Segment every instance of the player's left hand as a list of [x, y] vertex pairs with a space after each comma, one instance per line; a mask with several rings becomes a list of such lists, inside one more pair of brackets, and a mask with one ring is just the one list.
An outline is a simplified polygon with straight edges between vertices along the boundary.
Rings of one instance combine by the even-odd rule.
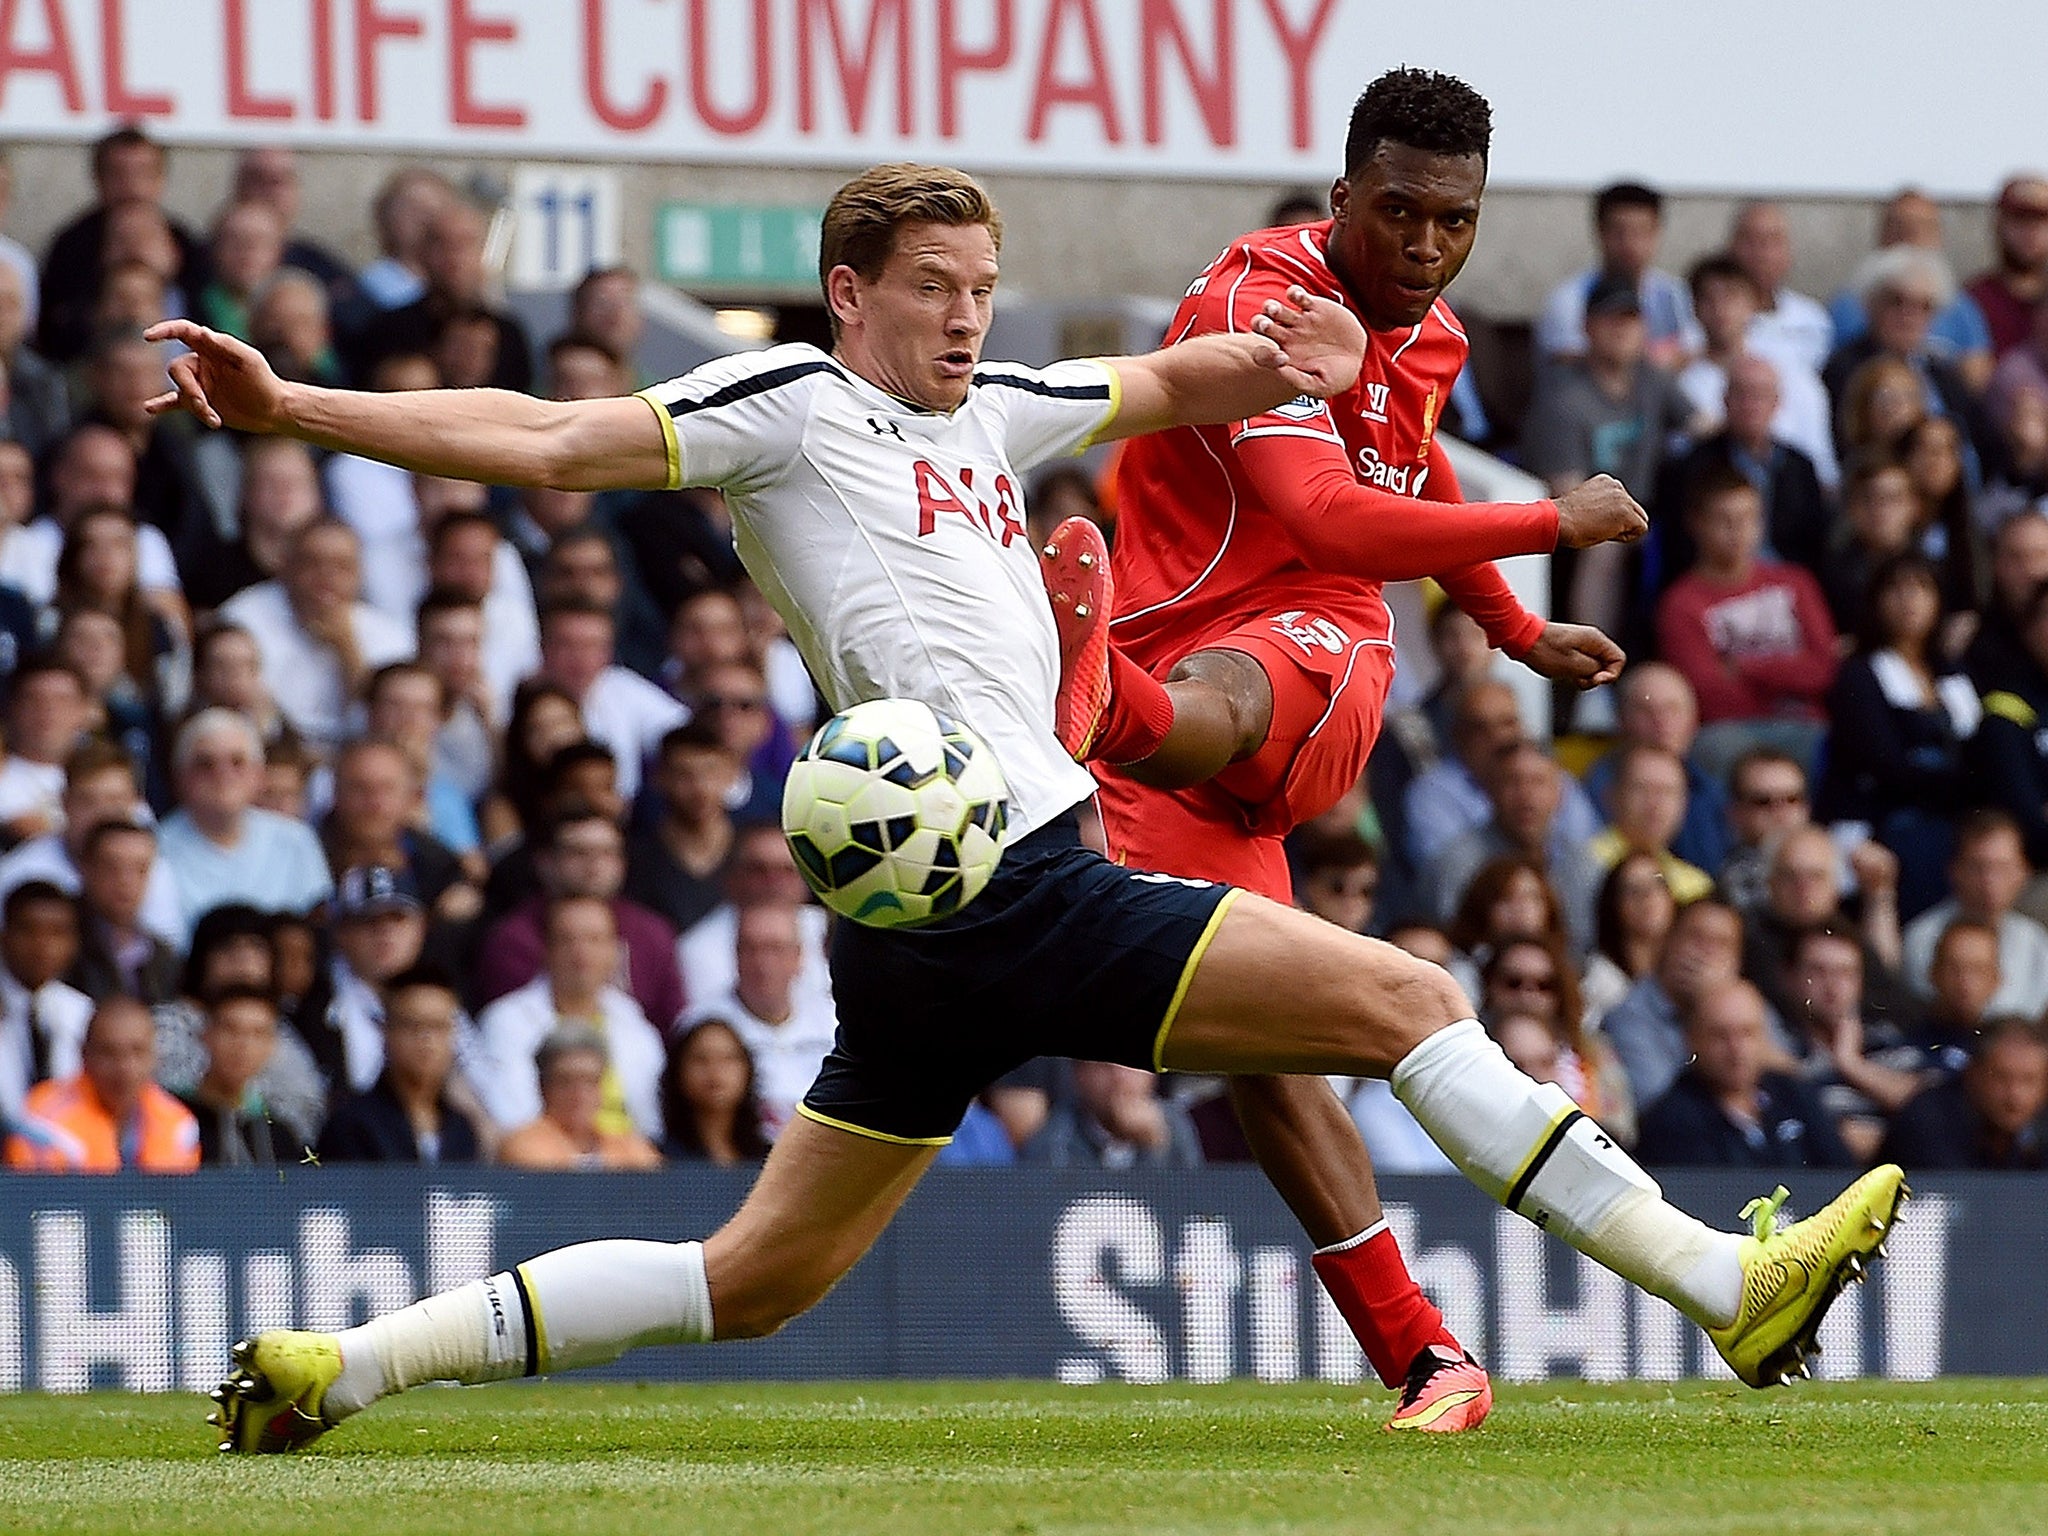
[[1252, 322], [1253, 331], [1276, 344], [1277, 352], [1260, 360], [1299, 393], [1325, 399], [1343, 393], [1357, 383], [1367, 339], [1362, 322], [1344, 305], [1312, 294], [1297, 285], [1287, 290], [1286, 303], [1270, 299]]
[[1612, 682], [1620, 676], [1627, 658], [1621, 648], [1599, 629], [1582, 625], [1554, 622], [1548, 623], [1531, 649], [1520, 660], [1547, 680], [1569, 682], [1584, 690]]

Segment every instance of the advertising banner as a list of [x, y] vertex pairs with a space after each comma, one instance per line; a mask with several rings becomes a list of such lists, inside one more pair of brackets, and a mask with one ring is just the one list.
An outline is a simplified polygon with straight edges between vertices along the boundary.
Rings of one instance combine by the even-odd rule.
[[[744, 1196], [749, 1174], [702, 1169], [614, 1175], [383, 1168], [204, 1173], [184, 1178], [9, 1177], [0, 1181], [0, 1390], [204, 1389], [220, 1378], [232, 1340], [266, 1326], [336, 1329], [556, 1246], [605, 1236], [676, 1240], [711, 1232]], [[770, 1339], [708, 1348], [646, 1350], [608, 1370], [643, 1379], [1037, 1378], [1064, 1381], [1362, 1380], [1361, 1355], [1311, 1273], [1306, 1241], [1270, 1188], [1248, 1167], [1180, 1173], [935, 1170], [867, 1258], [820, 1307]], [[1503, 1378], [1669, 1379], [1727, 1374], [1697, 1328], [1452, 1178], [1387, 1180], [1387, 1214], [1417, 1276], [1467, 1343]], [[2048, 1238], [2040, 1179], [1981, 1175], [1924, 1180], [1868, 1285], [1849, 1292], [1828, 1318], [1817, 1373], [1823, 1377], [2048, 1374]], [[1758, 1179], [1694, 1173], [1665, 1179], [1673, 1200], [1727, 1227]], [[1794, 1208], [1814, 1209], [1840, 1182], [1827, 1176], [1794, 1180]]]
[[902, 158], [1065, 174], [1327, 182], [1340, 164], [1349, 104], [1369, 78], [1404, 62], [1457, 72], [1491, 97], [1499, 131], [1493, 168], [1500, 184], [1582, 186], [1633, 173], [1677, 187], [1871, 194], [1908, 184], [1979, 197], [2048, 137], [2048, 102], [2033, 78], [2048, 49], [2048, 7], [2001, 0], [1827, 0], [1799, 5], [1733, 0], [1708, 8], [1603, 0], [1544, 5], [1474, 0], [1398, 6], [1385, 0], [0, 0], [0, 124], [9, 138], [88, 136], [121, 119], [140, 119], [172, 141], [299, 144], [472, 154], [845, 166]]

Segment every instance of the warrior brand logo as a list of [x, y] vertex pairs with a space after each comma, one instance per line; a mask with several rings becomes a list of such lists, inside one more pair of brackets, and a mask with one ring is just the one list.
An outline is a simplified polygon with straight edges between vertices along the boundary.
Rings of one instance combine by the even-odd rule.
[[1420, 496], [1429, 473], [1427, 465], [1392, 465], [1382, 460], [1374, 447], [1369, 444], [1358, 449], [1359, 478], [1364, 482], [1401, 496]]
[[1382, 382], [1368, 382], [1363, 385], [1366, 398], [1365, 418], [1383, 424], [1388, 422], [1387, 409], [1390, 393], [1390, 386]]

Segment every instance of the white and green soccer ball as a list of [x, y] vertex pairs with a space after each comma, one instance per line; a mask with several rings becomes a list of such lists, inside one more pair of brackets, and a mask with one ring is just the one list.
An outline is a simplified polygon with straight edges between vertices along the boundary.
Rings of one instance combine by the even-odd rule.
[[910, 927], [955, 914], [981, 892], [997, 866], [1009, 810], [1007, 783], [990, 747], [967, 726], [913, 700], [881, 699], [859, 703], [829, 718], [812, 737], [787, 775], [782, 804], [783, 829], [803, 876], [829, 908], [847, 918], [880, 928]]

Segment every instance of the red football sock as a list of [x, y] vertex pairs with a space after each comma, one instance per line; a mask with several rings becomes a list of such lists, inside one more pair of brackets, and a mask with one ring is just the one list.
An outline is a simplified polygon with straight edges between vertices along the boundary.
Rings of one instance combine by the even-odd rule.
[[1392, 1233], [1383, 1221], [1349, 1242], [1318, 1251], [1311, 1257], [1314, 1269], [1384, 1384], [1392, 1389], [1401, 1386], [1416, 1355], [1434, 1343], [1463, 1353], [1463, 1347], [1446, 1328], [1441, 1311], [1424, 1294], [1408, 1270]]
[[1166, 687], [1112, 645], [1110, 650], [1111, 696], [1106, 718], [1088, 757], [1113, 764], [1135, 763], [1151, 755], [1163, 743], [1173, 724], [1176, 709]]

